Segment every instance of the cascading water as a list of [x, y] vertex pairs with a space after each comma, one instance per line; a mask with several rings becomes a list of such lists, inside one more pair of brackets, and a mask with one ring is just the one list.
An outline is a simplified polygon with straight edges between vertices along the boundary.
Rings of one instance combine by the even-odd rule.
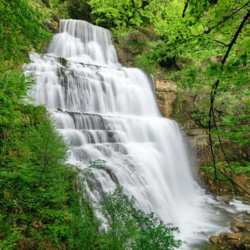
[[214, 223], [215, 215], [209, 204], [210, 197], [206, 195], [196, 182], [192, 174], [191, 164], [182, 134], [176, 122], [161, 117], [154, 97], [151, 80], [139, 69], [122, 67], [118, 62], [115, 50], [112, 44], [111, 35], [109, 31], [103, 28], [95, 26], [84, 21], [68, 20], [61, 20], [60, 25], [60, 32], [54, 36], [47, 53], [43, 56], [32, 54], [30, 64], [25, 66], [26, 73], [34, 77], [36, 84], [31, 91], [31, 95], [37, 104], [44, 104], [52, 115], [58, 130], [63, 136], [66, 142], [70, 146], [69, 155], [69, 162], [79, 167], [83, 172], [89, 166], [89, 162], [100, 159], [105, 161], [105, 168], [93, 169], [93, 180], [96, 188], [88, 188], [89, 195], [94, 202], [98, 202], [103, 193], [113, 191], [118, 183], [122, 186], [127, 194], [134, 197], [138, 206], [146, 212], [153, 211], [162, 220], [180, 228], [180, 238], [188, 243], [185, 247], [190, 248], [189, 244], [204, 237], [203, 233], [208, 234], [219, 229], [218, 224]]

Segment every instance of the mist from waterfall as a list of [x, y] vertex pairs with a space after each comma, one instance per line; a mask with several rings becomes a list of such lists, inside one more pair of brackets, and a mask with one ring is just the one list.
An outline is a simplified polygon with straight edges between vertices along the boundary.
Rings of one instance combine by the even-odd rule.
[[30, 55], [31, 63], [25, 66], [25, 73], [33, 76], [36, 83], [30, 92], [36, 104], [41, 104], [46, 106], [57, 128], [69, 146], [68, 161], [77, 166], [83, 175], [90, 161], [101, 160], [105, 161], [105, 168], [93, 168], [92, 185], [87, 184], [88, 194], [93, 203], [98, 203], [105, 192], [113, 192], [119, 183], [128, 195], [134, 198], [138, 207], [147, 212], [153, 211], [164, 223], [171, 223], [179, 228], [180, 232], [179, 237], [188, 243], [187, 248], [190, 244], [205, 238], [207, 234], [217, 231], [221, 228], [216, 221], [220, 216], [212, 207], [213, 201], [197, 183], [193, 175], [193, 164], [186, 148], [185, 140], [176, 122], [162, 117], [157, 106], [153, 91], [153, 84], [150, 78], [140, 69], [123, 67], [119, 64], [115, 49], [113, 45], [110, 31], [83, 21], [75, 20], [61, 20], [59, 33], [55, 35], [48, 49], [47, 53], [41, 56], [34, 53]]

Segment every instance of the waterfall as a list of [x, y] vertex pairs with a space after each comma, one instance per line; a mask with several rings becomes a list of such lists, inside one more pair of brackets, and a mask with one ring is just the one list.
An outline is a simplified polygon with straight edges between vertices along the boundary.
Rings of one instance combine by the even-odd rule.
[[104, 193], [112, 192], [119, 183], [127, 194], [134, 198], [138, 207], [146, 212], [152, 211], [163, 221], [178, 227], [180, 231], [180, 238], [189, 244], [204, 238], [204, 234], [208, 234], [215, 231], [220, 227], [214, 222], [215, 214], [210, 204], [212, 200], [197, 183], [193, 177], [192, 162], [187, 152], [185, 140], [176, 122], [162, 117], [157, 106], [153, 91], [151, 79], [140, 69], [123, 67], [119, 64], [110, 31], [83, 21], [75, 20], [61, 20], [59, 33], [55, 35], [45, 55], [31, 54], [31, 63], [25, 66], [25, 72], [33, 77], [36, 83], [30, 91], [35, 103], [46, 106], [57, 128], [69, 146], [68, 161], [79, 168], [82, 175], [91, 161], [100, 160], [105, 161], [105, 167], [93, 169], [92, 184], [88, 186], [88, 193], [93, 203], [98, 203]]

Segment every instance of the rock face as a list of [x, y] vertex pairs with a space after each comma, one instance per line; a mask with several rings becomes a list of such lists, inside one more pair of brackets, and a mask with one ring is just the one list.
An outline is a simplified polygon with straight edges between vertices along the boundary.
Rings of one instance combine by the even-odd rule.
[[172, 108], [174, 107], [173, 117], [182, 127], [189, 139], [193, 148], [193, 150], [196, 154], [196, 158], [199, 166], [206, 164], [211, 162], [211, 156], [209, 146], [209, 140], [207, 130], [198, 124], [197, 123], [192, 116], [193, 113], [195, 113], [195, 106], [194, 104], [197, 97], [190, 92], [178, 90], [176, 94], [176, 100]]
[[211, 157], [209, 149], [208, 135], [206, 130], [198, 127], [191, 118], [190, 115], [191, 111], [189, 110], [192, 105], [193, 101], [192, 97], [188, 97], [180, 104], [176, 105], [177, 101], [178, 95], [182, 95], [182, 93], [178, 93], [176, 84], [174, 82], [167, 80], [155, 80], [155, 91], [158, 105], [163, 116], [169, 118], [173, 118], [177, 120], [182, 126], [191, 143], [194, 152], [196, 153], [196, 157], [199, 165], [205, 164], [211, 161]]
[[212, 245], [220, 246], [219, 250], [220, 249], [235, 250], [249, 250], [250, 248], [250, 216], [248, 215], [242, 215], [239, 217], [234, 218], [231, 224], [231, 228], [232, 232], [221, 233], [221, 234], [215, 236], [211, 236], [209, 240]]
[[243, 232], [249, 232], [250, 234], [250, 215], [246, 216], [247, 215], [242, 215], [238, 217], [235, 217], [231, 223], [231, 230], [236, 233]]
[[171, 81], [163, 80], [156, 80], [155, 82], [155, 86], [157, 101], [161, 112], [163, 116], [169, 118], [172, 116], [174, 108], [174, 103], [176, 99], [177, 93], [177, 87], [175, 83]]
[[210, 238], [210, 242], [212, 245], [216, 245], [220, 247], [219, 249], [232, 250], [249, 250], [250, 248], [250, 240], [249, 235], [243, 233], [239, 233], [229, 232], [227, 233], [223, 233], [217, 236], [211, 236]]
[[209, 149], [209, 140], [207, 132], [205, 129], [197, 128], [188, 128], [190, 129], [185, 128], [186, 133], [189, 137], [191, 144], [196, 155], [196, 159], [197, 159], [200, 166], [207, 163], [211, 161], [211, 157]]

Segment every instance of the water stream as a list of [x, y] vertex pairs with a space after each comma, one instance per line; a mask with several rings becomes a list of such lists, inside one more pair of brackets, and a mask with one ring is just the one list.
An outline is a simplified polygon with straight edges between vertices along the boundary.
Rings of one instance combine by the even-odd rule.
[[112, 192], [119, 183], [128, 195], [134, 197], [137, 205], [146, 212], [153, 211], [163, 221], [178, 227], [180, 231], [179, 237], [186, 242], [184, 248], [191, 249], [191, 245], [207, 238], [207, 235], [222, 229], [223, 213], [218, 209], [214, 209], [215, 202], [197, 183], [193, 175], [193, 165], [189, 155], [184, 137], [176, 122], [161, 116], [154, 97], [152, 80], [140, 69], [123, 67], [119, 64], [109, 31], [103, 28], [95, 26], [84, 21], [70, 20], [61, 20], [59, 33], [55, 35], [45, 55], [31, 54], [31, 63], [25, 66], [25, 73], [33, 76], [36, 83], [30, 93], [36, 104], [45, 105], [49, 111], [58, 131], [62, 134], [69, 147], [68, 161], [77, 166], [84, 173], [90, 161], [101, 160], [105, 161], [105, 168], [93, 168], [93, 185], [88, 187], [88, 193], [93, 203], [98, 203], [104, 193]]

